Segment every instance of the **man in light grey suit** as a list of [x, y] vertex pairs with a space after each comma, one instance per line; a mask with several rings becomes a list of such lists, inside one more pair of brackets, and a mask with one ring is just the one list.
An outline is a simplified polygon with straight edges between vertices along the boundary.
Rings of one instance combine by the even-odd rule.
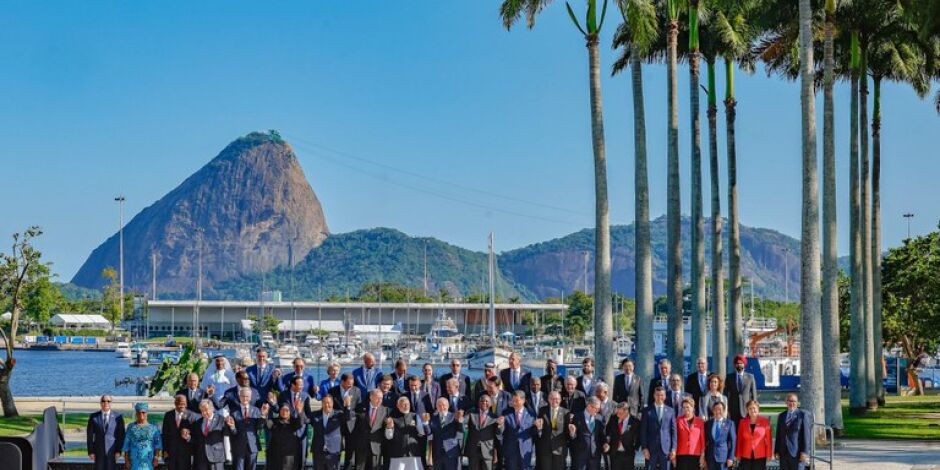
[[756, 382], [753, 375], [745, 371], [745, 367], [747, 362], [746, 357], [742, 355], [736, 355], [733, 362], [735, 371], [727, 375], [725, 382], [724, 393], [728, 400], [728, 413], [733, 423], [739, 423], [742, 418], [747, 416], [746, 404], [750, 401], [758, 398], [756, 386]]

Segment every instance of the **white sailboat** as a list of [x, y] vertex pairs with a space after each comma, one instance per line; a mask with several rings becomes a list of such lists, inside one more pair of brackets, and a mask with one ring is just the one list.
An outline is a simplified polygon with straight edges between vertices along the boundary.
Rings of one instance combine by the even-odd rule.
[[498, 369], [508, 367], [508, 360], [511, 350], [501, 345], [498, 341], [496, 333], [495, 310], [495, 269], [494, 236], [492, 231], [489, 236], [489, 257], [488, 264], [489, 286], [489, 320], [488, 328], [489, 336], [487, 341], [481, 344], [481, 348], [467, 355], [468, 369], [482, 370], [487, 362], [495, 364]]

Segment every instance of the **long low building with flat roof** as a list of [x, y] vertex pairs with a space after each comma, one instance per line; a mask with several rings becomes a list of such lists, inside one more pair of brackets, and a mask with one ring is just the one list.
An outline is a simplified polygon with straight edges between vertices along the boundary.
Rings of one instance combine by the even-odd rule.
[[[189, 336], [197, 327], [200, 336], [243, 339], [243, 320], [253, 317], [272, 316], [289, 326], [284, 330], [307, 331], [315, 329], [333, 330], [338, 322], [350, 329], [357, 325], [402, 325], [402, 332], [409, 334], [427, 334], [436, 319], [443, 314], [455, 321], [459, 329], [467, 334], [481, 333], [487, 328], [489, 316], [489, 305], [477, 303], [395, 303], [373, 302], [320, 302], [306, 301], [288, 302], [212, 300], [150, 300], [142, 303], [128, 327], [152, 337], [172, 335]], [[569, 307], [565, 304], [501, 303], [495, 305], [495, 318], [498, 331], [525, 332], [522, 322], [523, 314], [535, 314], [538, 319], [545, 314], [563, 315]], [[318, 322], [322, 322], [324, 328], [318, 328]]]

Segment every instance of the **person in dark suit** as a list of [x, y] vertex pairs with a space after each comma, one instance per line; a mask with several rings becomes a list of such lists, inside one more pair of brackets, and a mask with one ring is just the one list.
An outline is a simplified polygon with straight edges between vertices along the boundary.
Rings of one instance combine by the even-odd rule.
[[291, 389], [295, 377], [303, 377], [303, 391], [310, 396], [315, 396], [317, 384], [315, 378], [305, 370], [305, 363], [302, 358], [298, 357], [293, 360], [293, 371], [283, 375], [277, 383], [279, 394]]
[[317, 387], [316, 394], [317, 400], [322, 400], [324, 396], [328, 395], [333, 388], [339, 385], [341, 379], [339, 375], [340, 371], [340, 366], [337, 362], [332, 362], [326, 367], [327, 377], [322, 380]]
[[[682, 390], [683, 382], [683, 378], [680, 374], [674, 373], [668, 378], [670, 387], [666, 392], [666, 404], [674, 409], [672, 410], [676, 416], [681, 416], [685, 413], [681, 404], [688, 395]], [[694, 406], [693, 408], [693, 415], [694, 413]]]
[[531, 372], [521, 367], [521, 356], [516, 352], [512, 352], [508, 359], [508, 367], [500, 371], [499, 375], [503, 385], [503, 389], [507, 392], [511, 394], [518, 390], [528, 391], [531, 380]]
[[496, 454], [497, 440], [500, 436], [498, 425], [498, 417], [490, 412], [491, 404], [491, 397], [485, 393], [479, 400], [475, 411], [469, 414], [466, 425], [467, 429], [467, 440], [463, 450], [463, 455], [467, 457], [469, 464], [469, 470], [493, 470]]
[[365, 396], [373, 389], [378, 388], [383, 375], [380, 369], [375, 366], [375, 359], [373, 354], [367, 352], [362, 356], [363, 365], [353, 370], [352, 374], [354, 379], [355, 384], [360, 390], [360, 395]]
[[333, 399], [334, 407], [340, 410], [346, 418], [346, 425], [342, 430], [344, 443], [343, 444], [344, 449], [351, 449], [345, 455], [343, 466], [344, 469], [348, 469], [354, 457], [353, 445], [349, 444], [350, 440], [355, 429], [356, 419], [356, 413], [360, 407], [361, 397], [359, 389], [354, 384], [354, 379], [350, 373], [342, 373], [339, 385], [334, 387], [330, 391], [330, 395]]
[[[434, 404], [441, 395], [442, 387], [438, 381], [434, 377], [434, 370], [432, 365], [426, 362], [422, 367], [423, 378], [421, 383], [422, 391], [429, 396], [431, 405], [428, 409], [428, 413], [434, 408]], [[461, 394], [469, 395], [470, 390], [469, 385], [469, 377], [462, 375], [458, 381], [461, 382], [466, 382], [466, 390]], [[458, 361], [458, 370], [459, 368], [459, 359]]]
[[302, 415], [293, 415], [289, 404], [283, 401], [278, 407], [277, 416], [266, 421], [266, 428], [270, 437], [267, 441], [266, 470], [294, 470], [299, 462], [304, 459], [298, 453], [298, 447], [296, 441], [296, 429], [305, 424], [306, 417]]
[[568, 376], [565, 380], [565, 387], [561, 393], [561, 406], [567, 409], [572, 413], [577, 413], [583, 411], [585, 404], [585, 396], [583, 392], [577, 389], [577, 382], [576, 378], [572, 376]]
[[449, 400], [450, 410], [454, 412], [458, 410], [467, 411], [472, 407], [472, 403], [469, 397], [460, 393], [459, 390], [459, 383], [458, 379], [450, 378], [445, 384], [445, 391], [443, 397]]
[[277, 388], [275, 384], [278, 379], [273, 376], [276, 368], [267, 363], [268, 354], [266, 349], [259, 347], [256, 351], [256, 357], [255, 364], [245, 368], [249, 378], [250, 386], [258, 391], [262, 397], [266, 397], [269, 391]]
[[587, 357], [582, 360], [582, 368], [581, 375], [578, 376], [577, 381], [577, 389], [581, 391], [587, 397], [594, 396], [594, 387], [596, 383], [596, 378], [594, 375], [594, 368], [595, 366], [593, 358]]
[[568, 425], [570, 421], [570, 412], [561, 406], [561, 394], [557, 391], [553, 391], [548, 394], [548, 406], [542, 409], [539, 416], [543, 421], [543, 425], [539, 433], [539, 438], [536, 443], [536, 470], [565, 470], [568, 451]]
[[[234, 407], [230, 407], [231, 412], [225, 420], [230, 432], [230, 443], [232, 459], [235, 470], [255, 470], [258, 454], [261, 449], [260, 434], [263, 429], [269, 409], [269, 405], [265, 403], [259, 411], [252, 400], [257, 392], [249, 387], [239, 388], [238, 396], [240, 403]], [[244, 374], [244, 371], [238, 373]]]
[[639, 447], [640, 423], [639, 418], [633, 417], [630, 412], [630, 405], [626, 402], [622, 402], [617, 405], [615, 413], [607, 422], [605, 452], [609, 458], [609, 469], [624, 470], [634, 470], [636, 452]]
[[728, 413], [733, 422], [739, 422], [743, 417], [747, 416], [746, 404], [750, 401], [758, 398], [756, 386], [756, 382], [752, 374], [745, 372], [746, 358], [742, 355], [736, 355], [733, 362], [735, 372], [727, 375], [724, 385], [724, 393], [728, 400]]
[[[487, 393], [487, 385], [490, 379], [495, 377], [498, 378], [498, 373], [495, 364], [490, 362], [484, 365], [483, 376], [474, 383], [472, 391], [474, 401], [478, 400], [481, 395]], [[500, 385], [502, 388], [501, 382]]]
[[[425, 450], [425, 443], [423, 425], [419, 425], [419, 418], [411, 411], [409, 398], [403, 396], [398, 399], [395, 410], [385, 419], [385, 436], [387, 444], [386, 460], [391, 459], [409, 457], [422, 457]], [[388, 461], [385, 466], [388, 467]]]
[[546, 362], [544, 373], [540, 378], [542, 391], [547, 395], [552, 391], [561, 391], [563, 388], [563, 378], [557, 373], [557, 364], [554, 359], [548, 358]]
[[463, 412], [458, 410], [457, 414], [449, 412], [449, 401], [441, 396], [436, 403], [436, 412], [432, 415], [423, 415], [424, 434], [428, 437], [431, 446], [429, 463], [436, 470], [460, 470], [461, 449], [460, 448], [463, 437]]
[[541, 389], [541, 381], [539, 377], [531, 376], [530, 381], [529, 389], [526, 395], [526, 400], [525, 404], [526, 408], [533, 417], [538, 417], [542, 408], [548, 406], [547, 400]]
[[294, 436], [294, 440], [296, 447], [296, 456], [295, 465], [298, 470], [302, 468], [306, 455], [306, 447], [309, 434], [307, 428], [305, 416], [310, 407], [309, 403], [310, 397], [306, 390], [307, 386], [307, 382], [302, 375], [296, 375], [292, 377], [289, 391], [282, 393], [278, 396], [278, 409], [282, 404], [287, 404], [291, 412], [291, 416], [299, 416], [302, 418], [301, 423], [295, 431]]
[[658, 386], [653, 389], [653, 404], [644, 410], [641, 421], [640, 443], [646, 463], [646, 470], [670, 470], [676, 458], [677, 442], [677, 423], [675, 414], [671, 408], [665, 404], [665, 391], [662, 387]]
[[200, 413], [199, 404], [203, 399], [210, 398], [211, 400], [211, 394], [207, 394], [206, 391], [200, 388], [200, 379], [199, 375], [195, 373], [192, 373], [187, 376], [187, 386], [175, 393], [178, 395], [184, 395], [187, 399], [187, 408], [194, 413]]
[[112, 396], [103, 394], [100, 398], [100, 410], [93, 413], [89, 416], [86, 428], [86, 444], [89, 458], [93, 461], [93, 470], [113, 470], [117, 468], [116, 459], [121, 453], [123, 447], [126, 428], [124, 420], [121, 414], [111, 410]]
[[406, 397], [409, 401], [409, 407], [413, 412], [419, 416], [433, 411], [433, 402], [430, 396], [424, 392], [421, 380], [416, 376], [410, 376], [408, 380], [408, 390], [402, 396]]
[[347, 419], [346, 412], [338, 410], [334, 407], [333, 396], [325, 395], [321, 403], [321, 410], [307, 413], [307, 418], [311, 426], [313, 436], [311, 444], [311, 452], [315, 470], [338, 470], [343, 438], [343, 429], [346, 425]]
[[491, 407], [490, 411], [497, 416], [502, 416], [505, 410], [510, 407], [511, 395], [503, 390], [501, 381], [499, 377], [493, 375], [487, 382], [487, 390], [486, 394], [490, 396], [491, 402]]
[[224, 393], [222, 398], [219, 402], [219, 408], [224, 407], [228, 408], [230, 412], [239, 407], [241, 402], [240, 394], [242, 390], [249, 390], [251, 394], [250, 403], [256, 407], [260, 407], [263, 402], [260, 391], [250, 386], [250, 379], [247, 371], [240, 371], [235, 374], [237, 386], [231, 388]]
[[391, 375], [387, 374], [383, 376], [378, 388], [382, 391], [382, 405], [391, 410], [395, 408], [399, 394], [397, 388]]
[[690, 394], [694, 400], [696, 404], [695, 412], [696, 416], [707, 416], [708, 410], [701, 408], [701, 399], [708, 391], [708, 379], [709, 375], [708, 368], [708, 360], [704, 357], [699, 357], [696, 362], [696, 371], [692, 372], [686, 377], [684, 389], [686, 393]]
[[537, 435], [537, 428], [541, 428], [543, 424], [525, 409], [526, 393], [521, 385], [512, 395], [511, 405], [498, 420], [498, 425], [502, 436], [499, 455], [505, 470], [530, 470], [533, 452], [533, 442]]
[[575, 413], [568, 426], [571, 454], [571, 470], [599, 470], [605, 445], [607, 440], [605, 434], [605, 424], [598, 413], [599, 401], [596, 397], [588, 397], [585, 402], [585, 410]]
[[224, 437], [231, 434], [230, 428], [226, 426], [221, 415], [216, 414], [211, 400], [203, 399], [200, 403], [200, 417], [192, 423], [188, 431], [183, 433], [184, 439], [188, 439], [193, 449], [193, 469], [198, 470], [224, 470], [225, 452], [223, 441]]
[[726, 418], [725, 405], [721, 402], [715, 402], [711, 413], [712, 417], [705, 423], [706, 442], [705, 457], [705, 465], [708, 470], [726, 470], [733, 465], [736, 451], [736, 429], [734, 423]]
[[192, 452], [189, 443], [182, 438], [181, 431], [190, 427], [193, 422], [197, 420], [199, 415], [187, 409], [187, 397], [183, 395], [176, 395], [174, 399], [174, 408], [164, 414], [161, 435], [162, 440], [163, 458], [169, 470], [192, 470]]
[[[356, 414], [356, 424], [352, 439], [355, 449], [355, 464], [356, 470], [381, 470], [385, 438], [384, 427], [385, 419], [389, 414], [388, 409], [382, 405], [383, 391], [374, 388], [368, 395], [368, 400]], [[347, 446], [347, 453], [351, 450]]]
[[641, 409], [644, 405], [643, 398], [643, 389], [642, 378], [634, 374], [635, 364], [633, 360], [629, 358], [625, 358], [621, 363], [622, 374], [617, 375], [614, 380], [613, 400], [618, 403], [626, 402], [628, 403], [631, 416], [639, 418]]
[[605, 425], [610, 418], [612, 416], [613, 416], [616, 410], [617, 403], [609, 398], [609, 388], [606, 383], [598, 380], [594, 386], [594, 395], [599, 401], [598, 413]]
[[778, 415], [776, 427], [776, 435], [774, 449], [775, 458], [779, 461], [781, 470], [800, 470], [808, 463], [812, 442], [812, 421], [810, 414], [798, 408], [798, 399], [796, 393], [789, 393], [786, 398], [787, 410]]
[[[446, 383], [449, 379], [454, 378], [458, 380], [459, 390], [461, 395], [471, 395], [471, 381], [468, 375], [462, 373], [462, 364], [460, 359], [455, 358], [450, 360], [450, 372], [446, 373], [440, 377], [439, 385], [439, 389], [443, 391], [446, 387]], [[435, 396], [432, 403], [437, 401]], [[430, 367], [430, 365], [426, 363], [425, 367]], [[424, 376], [427, 376], [426, 371]]]
[[670, 388], [669, 379], [672, 374], [671, 371], [671, 363], [668, 359], [664, 358], [659, 361], [657, 369], [659, 373], [658, 376], [650, 379], [649, 385], [646, 389], [649, 394], [647, 406], [652, 406], [654, 399], [652, 391], [657, 387], [662, 387], [664, 391], [668, 391]]
[[393, 372], [388, 375], [392, 381], [392, 384], [396, 394], [400, 396], [408, 390], [408, 362], [403, 358], [398, 358], [395, 363]]

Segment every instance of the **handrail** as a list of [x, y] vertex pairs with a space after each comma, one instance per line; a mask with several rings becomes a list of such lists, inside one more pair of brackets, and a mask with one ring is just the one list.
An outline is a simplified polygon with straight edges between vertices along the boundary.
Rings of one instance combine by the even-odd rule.
[[[810, 455], [811, 463], [811, 468], [815, 469], [816, 467], [815, 462], [819, 461], [824, 463], [828, 463], [830, 470], [832, 470], [834, 466], [834, 431], [832, 427], [824, 424], [825, 423], [818, 423], [814, 421], [813, 424], [814, 429], [812, 442], [812, 451]], [[828, 443], [828, 459], [818, 457], [816, 453], [817, 449], [815, 435], [816, 435], [815, 430], [818, 427], [822, 428]]]

